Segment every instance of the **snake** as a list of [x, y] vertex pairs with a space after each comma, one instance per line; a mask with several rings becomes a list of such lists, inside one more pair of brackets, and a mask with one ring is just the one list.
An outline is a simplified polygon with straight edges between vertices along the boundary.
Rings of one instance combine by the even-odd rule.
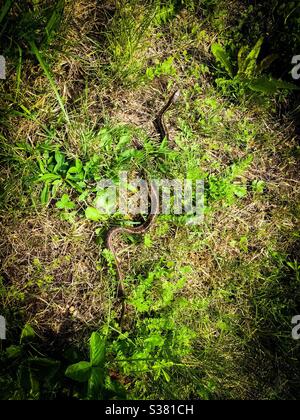
[[[121, 314], [119, 318], [119, 325], [122, 326], [123, 320], [126, 310], [126, 295], [124, 283], [125, 277], [120, 265], [120, 261], [117, 254], [117, 250], [114, 244], [116, 236], [124, 234], [133, 234], [142, 235], [148, 232], [150, 228], [153, 224], [159, 212], [159, 197], [158, 192], [154, 185], [150, 183], [151, 187], [148, 193], [151, 203], [151, 210], [146, 221], [137, 227], [113, 227], [108, 231], [106, 241], [106, 246], [112, 255], [115, 263], [117, 275], [117, 297], [121, 303]], [[169, 109], [178, 99], [180, 95], [180, 91], [176, 89], [169, 98], [165, 105], [162, 108], [156, 115], [153, 124], [160, 138], [161, 142], [166, 140], [171, 148], [175, 144], [171, 141], [167, 127], [164, 120], [164, 116]], [[136, 145], [138, 148], [140, 145]]]

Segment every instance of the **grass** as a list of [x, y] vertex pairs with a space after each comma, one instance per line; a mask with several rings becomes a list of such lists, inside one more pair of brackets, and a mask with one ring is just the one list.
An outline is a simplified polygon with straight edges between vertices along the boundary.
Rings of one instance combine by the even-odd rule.
[[[249, 91], [247, 81], [230, 77], [215, 56], [223, 57], [223, 62], [235, 69], [238, 51], [247, 44], [249, 53], [263, 34], [265, 18], [253, 25], [250, 8], [241, 1], [151, 1], [146, 5], [137, 0], [123, 1], [67, 1], [31, 3], [31, 9], [22, 2], [5, 2], [0, 11], [2, 54], [8, 57], [8, 78], [0, 84], [1, 133], [0, 138], [0, 312], [8, 321], [8, 340], [0, 343], [1, 399], [56, 399], [60, 398], [93, 399], [295, 399], [299, 399], [299, 343], [291, 338], [291, 318], [299, 313], [299, 221], [298, 128], [291, 118], [298, 93], [287, 88], [268, 92]], [[182, 217], [160, 215], [146, 237], [127, 235], [118, 239], [119, 258], [124, 272], [128, 306], [123, 331], [117, 323], [120, 307], [116, 294], [117, 276], [114, 262], [105, 245], [107, 230], [113, 225], [130, 225], [137, 221], [117, 213], [111, 216], [95, 215], [96, 183], [103, 178], [117, 179], [120, 171], [125, 171], [133, 178], [142, 171], [150, 178], [205, 179], [205, 219], [201, 226], [188, 227]], [[165, 116], [170, 133], [177, 146], [173, 149], [160, 142], [151, 121], [176, 86], [181, 89], [181, 99]], [[257, 64], [270, 54], [280, 53], [281, 31], [277, 52], [274, 16], [289, 23], [289, 33], [297, 33], [297, 20], [274, 3], [274, 11], [268, 22], [272, 46], [264, 41]], [[271, 65], [262, 75], [291, 82], [287, 74], [280, 74]], [[138, 151], [133, 145], [136, 139], [144, 145]], [[254, 33], [248, 30], [248, 17]]]
[[[70, 120], [64, 106], [63, 101], [56, 87], [56, 85], [45, 62], [42, 57], [34, 41], [30, 41], [29, 44], [31, 48], [32, 51], [36, 57], [48, 80], [51, 87], [52, 88], [55, 95], [63, 113], [66, 121], [68, 123], [70, 123]], [[18, 86], [19, 84], [19, 74], [18, 76]]]

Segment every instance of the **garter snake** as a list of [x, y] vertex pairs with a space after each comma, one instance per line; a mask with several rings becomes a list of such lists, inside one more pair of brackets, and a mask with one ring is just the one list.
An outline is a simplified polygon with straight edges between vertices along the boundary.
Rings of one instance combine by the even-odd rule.
[[[124, 274], [120, 266], [120, 262], [118, 258], [116, 250], [114, 246], [114, 239], [121, 234], [144, 234], [149, 230], [159, 212], [159, 197], [158, 192], [154, 185], [151, 182], [151, 187], [148, 193], [151, 204], [151, 210], [146, 221], [138, 227], [114, 227], [109, 230], [107, 235], [106, 244], [107, 247], [114, 257], [118, 280], [117, 297], [120, 299], [122, 306], [121, 314], [119, 320], [120, 327], [121, 326], [126, 309], [126, 301], [125, 303], [126, 296], [124, 284]], [[180, 94], [179, 90], [176, 90], [170, 97], [167, 102], [157, 114], [153, 122], [154, 126], [162, 141], [166, 139], [171, 147], [174, 143], [171, 142], [167, 128], [164, 121], [164, 115], [169, 109], [178, 99]]]

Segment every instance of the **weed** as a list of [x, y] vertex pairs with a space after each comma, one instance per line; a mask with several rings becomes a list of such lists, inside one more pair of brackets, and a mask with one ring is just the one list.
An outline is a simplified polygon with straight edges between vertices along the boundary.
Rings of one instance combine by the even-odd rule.
[[227, 53], [219, 44], [212, 44], [212, 53], [225, 69], [230, 79], [220, 78], [215, 81], [221, 89], [223, 93], [230, 95], [236, 95], [240, 94], [244, 95], [249, 89], [255, 92], [270, 95], [274, 95], [281, 89], [289, 91], [296, 90], [299, 88], [291, 83], [290, 83], [275, 79], [262, 73], [269, 68], [274, 61], [279, 57], [276, 55], [270, 55], [266, 57], [258, 64], [258, 60], [264, 40], [265, 39], [261, 37], [249, 53], [249, 47], [243, 47], [239, 50], [238, 57], [238, 69], [236, 74], [234, 75], [233, 65], [232, 65], [230, 56]]
[[[291, 320], [299, 311], [299, 188], [297, 162], [299, 156], [296, 116], [298, 90], [290, 82], [291, 59], [299, 45], [299, 8], [295, 2], [258, 2], [202, 0], [101, 1], [91, 0], [5, 1], [0, 5], [0, 35], [2, 50], [7, 62], [7, 79], [0, 82], [0, 260], [0, 315], [7, 319], [7, 340], [0, 345], [0, 399], [7, 399], [234, 399], [299, 399], [299, 342], [291, 340]], [[133, 234], [115, 239], [124, 278], [127, 308], [122, 332], [118, 324], [120, 306], [116, 295], [117, 275], [113, 257], [104, 244], [110, 225], [131, 226], [140, 223], [130, 215], [104, 214], [98, 208], [112, 209], [110, 198], [96, 187], [100, 180], [110, 179], [117, 183], [121, 171], [127, 171], [130, 180], [140, 175], [148, 179], [205, 180], [205, 218], [201, 225], [187, 226], [188, 216], [160, 215], [143, 238]], [[164, 119], [174, 146], [156, 139], [152, 121], [176, 83], [182, 97]]]

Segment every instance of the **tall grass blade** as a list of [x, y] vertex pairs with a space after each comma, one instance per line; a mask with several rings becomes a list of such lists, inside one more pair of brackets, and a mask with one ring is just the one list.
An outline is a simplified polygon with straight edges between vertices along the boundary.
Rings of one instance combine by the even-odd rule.
[[53, 37], [55, 33], [58, 28], [63, 16], [63, 12], [65, 4], [65, 0], [59, 0], [56, 5], [48, 22], [45, 29], [46, 35], [46, 41], [47, 43], [51, 42]]
[[15, 0], [6, 0], [0, 11], [0, 25], [4, 19], [9, 11], [14, 1]]
[[19, 96], [20, 92], [21, 81], [21, 77], [22, 65], [23, 55], [22, 50], [18, 44], [18, 46], [19, 56], [17, 68], [16, 83], [16, 87], [15, 99], [16, 101]]
[[30, 39], [29, 43], [32, 51], [35, 55], [45, 74], [48, 79], [51, 86], [54, 92], [59, 104], [67, 122], [70, 123], [70, 120], [66, 110], [62, 99], [59, 93], [50, 71], [47, 65], [43, 59], [34, 41]]

